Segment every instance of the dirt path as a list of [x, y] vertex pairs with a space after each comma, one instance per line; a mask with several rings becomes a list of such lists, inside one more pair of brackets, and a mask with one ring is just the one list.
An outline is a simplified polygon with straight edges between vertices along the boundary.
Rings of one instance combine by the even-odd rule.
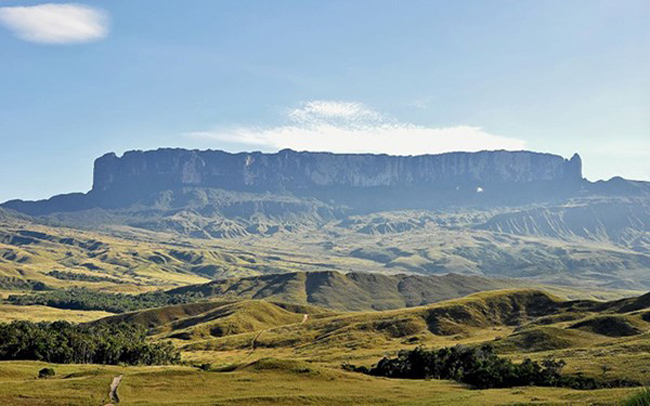
[[256, 345], [257, 341], [263, 332], [267, 330], [263, 330], [254, 336], [254, 337], [251, 342], [251, 347], [249, 355], [256, 349]]
[[[273, 329], [277, 327], [274, 327], [260, 331], [255, 335], [251, 341], [251, 347], [249, 352], [247, 356], [251, 355], [255, 350], [256, 348], [257, 341], [262, 334], [266, 331], [272, 330]], [[303, 318], [300, 324], [303, 324], [308, 321], [309, 317], [309, 315], [307, 314], [303, 314]]]
[[[114, 404], [118, 404], [119, 402], [119, 398], [117, 392], [118, 387], [121, 382], [123, 378], [123, 374], [114, 378], [110, 386], [109, 397], [110, 401], [114, 403]], [[108, 404], [104, 406], [115, 406], [112, 404]]]

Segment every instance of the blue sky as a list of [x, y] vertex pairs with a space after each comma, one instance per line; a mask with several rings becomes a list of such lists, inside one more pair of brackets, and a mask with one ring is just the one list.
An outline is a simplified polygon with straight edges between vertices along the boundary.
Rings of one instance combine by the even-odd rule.
[[585, 176], [592, 181], [618, 175], [650, 181], [650, 2], [646, 0], [479, 1], [285, 0], [269, 1], [151, 0], [56, 2], [2, 0], [0, 12], [0, 202], [12, 198], [32, 199], [91, 188], [93, 159], [107, 152], [171, 146], [206, 149], [274, 151], [283, 148], [408, 154], [481, 149], [527, 149], [564, 155], [582, 154]]

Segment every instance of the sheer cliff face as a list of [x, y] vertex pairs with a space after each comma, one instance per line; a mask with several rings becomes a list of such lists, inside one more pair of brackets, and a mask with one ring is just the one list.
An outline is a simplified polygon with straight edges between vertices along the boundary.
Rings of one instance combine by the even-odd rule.
[[232, 154], [220, 151], [203, 151], [175, 149], [162, 149], [148, 152], [135, 151], [127, 152], [121, 158], [112, 153], [95, 160], [93, 193], [97, 194], [157, 191], [189, 186], [212, 187], [234, 190], [303, 192], [312, 189], [356, 189], [379, 188], [441, 189], [470, 186], [474, 188], [492, 184], [516, 184], [521, 185], [535, 183], [574, 184], [582, 180], [580, 157], [576, 154], [570, 161], [556, 155], [527, 152], [490, 151], [473, 153], [451, 153], [438, 155], [402, 156], [297, 152], [286, 149], [275, 154], [251, 153]]

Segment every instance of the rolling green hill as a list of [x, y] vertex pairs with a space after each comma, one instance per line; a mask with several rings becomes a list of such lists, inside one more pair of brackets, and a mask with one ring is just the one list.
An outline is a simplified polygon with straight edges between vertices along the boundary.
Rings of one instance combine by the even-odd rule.
[[[611, 375], [624, 377], [627, 364], [640, 365], [650, 360], [650, 355], [637, 349], [650, 345], [650, 294], [639, 297], [607, 302], [585, 300], [567, 301], [541, 291], [528, 289], [510, 289], [476, 293], [465, 297], [417, 307], [393, 310], [365, 312], [334, 312], [317, 307], [253, 300], [178, 305], [113, 316], [100, 320], [108, 322], [130, 321], [147, 327], [155, 339], [172, 338], [189, 359], [236, 360], [252, 351], [267, 355], [305, 359], [329, 363], [342, 362], [348, 358], [371, 361], [389, 351], [421, 345], [439, 347], [460, 344], [474, 345], [489, 342], [501, 353], [517, 358], [523, 355], [539, 359], [551, 355], [565, 359], [570, 369], [584, 368], [589, 357], [600, 357], [612, 370]], [[633, 375], [635, 379], [650, 380], [649, 372], [639, 366], [639, 370]], [[598, 374], [593, 365], [585, 369], [594, 375]]]
[[151, 340], [171, 340], [180, 348], [187, 366], [146, 367], [53, 365], [60, 376], [45, 382], [31, 378], [44, 363], [0, 362], [0, 374], [15, 383], [0, 390], [0, 400], [14, 404], [30, 404], [18, 395], [28, 380], [40, 390], [28, 399], [36, 404], [47, 398], [53, 404], [81, 404], [89, 398], [100, 399], [114, 376], [124, 375], [119, 395], [125, 403], [138, 401], [144, 404], [184, 403], [189, 405], [226, 404], [298, 404], [306, 402], [327, 405], [344, 404], [349, 401], [391, 404], [401, 401], [428, 404], [434, 398], [440, 404], [477, 404], [539, 403], [537, 399], [560, 404], [570, 398], [572, 404], [612, 404], [636, 390], [625, 388], [574, 391], [569, 389], [524, 387], [505, 390], [470, 390], [465, 386], [444, 381], [400, 380], [373, 377], [344, 371], [340, 364], [371, 365], [382, 357], [401, 349], [450, 347], [458, 344], [474, 346], [490, 343], [500, 355], [519, 361], [525, 357], [540, 361], [549, 356], [566, 361], [565, 371], [604, 381], [650, 382], [650, 373], [647, 368], [650, 357], [643, 349], [650, 347], [650, 294], [642, 296], [606, 302], [589, 300], [568, 301], [535, 289], [509, 289], [476, 293], [469, 296], [427, 305], [393, 310], [358, 312], [333, 311], [318, 307], [263, 300], [222, 300], [177, 305], [111, 316], [91, 323], [131, 322], [147, 327]]
[[464, 296], [470, 293], [521, 285], [518, 281], [491, 279], [475, 276], [467, 276], [451, 274], [434, 276], [423, 276], [402, 274], [390, 275], [363, 273], [342, 273], [334, 271], [322, 271], [263, 275], [251, 277], [222, 279], [200, 285], [187, 286], [170, 290], [169, 294], [201, 293], [206, 297], [216, 297], [222, 299], [267, 299], [302, 304], [309, 304], [337, 310], [358, 311], [394, 309], [421, 305]]
[[[292, 348], [304, 354], [326, 351], [351, 353], [359, 349], [381, 350], [395, 346], [472, 340], [492, 335], [496, 328], [509, 329], [558, 311], [561, 301], [553, 296], [534, 290], [501, 290], [474, 294], [467, 297], [420, 307], [387, 311], [340, 314], [309, 321], [303, 324], [294, 324], [266, 330], [256, 338], [257, 347], [274, 348], [281, 347]], [[192, 350], [206, 349], [221, 350], [245, 348], [256, 333], [254, 329], [247, 336], [242, 334], [190, 343], [186, 348]]]

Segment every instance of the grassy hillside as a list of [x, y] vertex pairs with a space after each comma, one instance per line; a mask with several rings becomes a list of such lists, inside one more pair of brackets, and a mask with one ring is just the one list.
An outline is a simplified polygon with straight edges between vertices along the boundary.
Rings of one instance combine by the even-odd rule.
[[46, 288], [84, 287], [95, 290], [135, 293], [145, 291], [206, 282], [215, 278], [254, 275], [275, 272], [288, 272], [308, 266], [308, 262], [297, 262], [291, 258], [279, 257], [267, 260], [253, 252], [237, 248], [206, 244], [191, 244], [187, 241], [168, 235], [145, 232], [127, 228], [107, 229], [92, 232], [40, 224], [18, 219], [0, 219], [0, 289], [31, 290], [37, 283]]
[[153, 289], [159, 286], [171, 286], [205, 281], [207, 279], [191, 272], [190, 268], [184, 261], [174, 259], [169, 253], [173, 248], [160, 248], [144, 242], [129, 241], [101, 234], [27, 223], [0, 224], [0, 283], [4, 282], [4, 288], [25, 289], [18, 281], [40, 282], [49, 288], [59, 288], [75, 286], [86, 287], [99, 290], [130, 291], [134, 292]]
[[[532, 290], [507, 290], [475, 294], [468, 297], [426, 306], [379, 312], [348, 313], [310, 320], [303, 324], [294, 324], [266, 330], [255, 339], [257, 347], [276, 348], [292, 348], [298, 354], [329, 353], [333, 359], [344, 354], [358, 354], [357, 350], [381, 350], [403, 345], [436, 344], [462, 342], [473, 342], [479, 339], [493, 337], [500, 332], [507, 332], [519, 325], [536, 317], [552, 313], [560, 300], [544, 293]], [[191, 342], [185, 345], [188, 350], [227, 350], [248, 348], [255, 332], [228, 337]]]
[[[446, 381], [406, 381], [369, 377], [344, 371], [340, 365], [346, 362], [368, 366], [401, 349], [491, 343], [500, 354], [519, 362], [527, 357], [540, 361], [549, 356], [567, 361], [566, 371], [606, 380], [624, 378], [650, 384], [650, 295], [625, 298], [650, 286], [648, 254], [643, 249], [647, 236], [638, 228], [625, 227], [616, 234], [564, 232], [572, 215], [534, 217], [537, 228], [543, 219], [555, 227], [547, 232], [526, 232], [531, 207], [509, 218], [505, 210], [449, 212], [390, 212], [314, 221], [275, 228], [274, 222], [288, 223], [288, 219], [259, 219], [259, 230], [242, 230], [238, 220], [215, 224], [210, 235], [198, 235], [193, 227], [205, 216], [200, 213], [168, 213], [175, 218], [162, 228], [122, 223], [88, 230], [74, 229], [0, 211], [0, 298], [80, 287], [89, 295], [116, 292], [135, 294], [165, 289], [170, 297], [195, 294], [200, 301], [115, 315], [102, 312], [0, 304], [0, 321], [67, 319], [74, 322], [130, 322], [147, 327], [151, 340], [171, 340], [182, 352], [186, 365], [162, 367], [53, 366], [58, 371], [54, 379], [34, 379], [43, 364], [27, 362], [0, 362], [0, 380], [12, 385], [0, 385], [0, 404], [105, 404], [111, 379], [124, 374], [119, 393], [123, 404], [312, 404], [316, 405], [369, 404], [612, 404], [635, 390], [629, 389], [578, 391], [556, 388], [525, 388], [479, 391]], [[92, 218], [110, 213], [85, 213]]]
[[[148, 227], [145, 220], [129, 222], [120, 217], [132, 214], [94, 210], [76, 213], [77, 223], [66, 220], [71, 214], [62, 213], [35, 221], [12, 213], [0, 217], [0, 288], [29, 289], [37, 281], [54, 288], [78, 286], [99, 290], [134, 292], [199, 283], [217, 279], [297, 272], [331, 271], [394, 274], [437, 275], [451, 273], [480, 276], [525, 278], [533, 283], [553, 283], [606, 298], [613, 292], [624, 295], [633, 294], [650, 287], [647, 222], [643, 219], [648, 207], [646, 200], [570, 202], [563, 206], [452, 211], [395, 211], [331, 218], [327, 216], [304, 220], [262, 215], [270, 206], [251, 204], [245, 222], [237, 217], [225, 217], [210, 212], [169, 208], [151, 203], [175, 221], [168, 227]], [[621, 213], [610, 224], [604, 221], [611, 202]], [[209, 224], [219, 222], [222, 231], [207, 230]], [[64, 227], [55, 224], [71, 224], [84, 230]]]
[[[257, 348], [287, 348], [302, 356], [329, 351], [332, 359], [342, 356], [337, 351], [353, 355], [358, 349], [375, 351], [406, 345], [447, 345], [459, 342], [475, 342], [497, 338], [497, 344], [505, 350], [537, 351], [541, 349], [569, 348], [581, 343], [604, 341], [612, 337], [632, 336], [644, 333], [650, 326], [636, 310], [631, 313], [620, 313], [625, 304], [636, 303], [639, 299], [604, 303], [592, 301], [565, 301], [541, 291], [516, 289], [477, 293], [464, 298], [411, 308], [376, 312], [335, 313], [316, 307], [307, 307], [255, 300], [238, 302], [211, 302], [196, 304], [184, 304], [115, 316], [104, 320], [113, 322], [125, 320], [144, 325], [156, 336], [174, 338], [189, 351], [225, 351], [250, 349], [252, 341]], [[613, 325], [614, 334], [600, 327], [612, 325], [612, 320], [621, 320]], [[537, 347], [536, 343], [547, 347]]]
[[337, 314], [323, 308], [276, 302], [270, 302], [258, 300], [247, 300], [243, 301], [215, 301], [187, 304], [182, 304], [123, 314], [105, 318], [97, 321], [112, 323], [126, 322], [140, 325], [149, 329], [150, 333], [155, 335], [159, 338], [164, 337], [175, 338], [183, 340], [196, 340], [215, 337], [221, 337], [265, 330], [290, 324], [301, 324], [311, 319], [324, 318]]
[[0, 304], [0, 323], [7, 323], [16, 320], [26, 320], [35, 322], [44, 321], [66, 320], [71, 322], [80, 323], [101, 319], [112, 315], [110, 312], [99, 311], [66, 310], [43, 306], [17, 306], [5, 304]]
[[[527, 387], [511, 389], [469, 390], [463, 385], [448, 381], [398, 380], [370, 377], [302, 361], [291, 361], [266, 358], [244, 364], [227, 372], [203, 371], [190, 367], [125, 367], [68, 365], [50, 365], [34, 362], [0, 362], [0, 376], [5, 385], [0, 385], [0, 403], [21, 406], [65, 405], [70, 406], [102, 405], [108, 403], [108, 388], [115, 376], [124, 376], [117, 392], [123, 405], [133, 404], [149, 406], [171, 405], [211, 406], [216, 405], [296, 405], [340, 406], [353, 404], [364, 405], [441, 405], [565, 404], [569, 402], [574, 405], [613, 404], [637, 390], [633, 389], [617, 389], [584, 391], [556, 388]], [[51, 366], [56, 370], [56, 377], [49, 379], [35, 379], [40, 368]]]
[[337, 310], [357, 311], [394, 309], [421, 305], [464, 296], [475, 292], [515, 286], [521, 286], [522, 282], [451, 274], [438, 276], [398, 275], [388, 275], [364, 273], [343, 273], [332, 271], [276, 274], [219, 280], [200, 285], [187, 286], [170, 290], [169, 294], [201, 293], [206, 297], [214, 297], [232, 299], [264, 299], [319, 306]]
[[[650, 358], [647, 353], [638, 349], [650, 344], [650, 324], [647, 320], [648, 306], [627, 312], [622, 304], [639, 303], [639, 298], [616, 302], [568, 301], [534, 290], [503, 290], [478, 293], [467, 297], [420, 307], [386, 311], [311, 315], [303, 322], [300, 309], [287, 318], [278, 317], [276, 304], [256, 301], [217, 306], [218, 311], [209, 311], [155, 326], [151, 331], [157, 338], [170, 337], [183, 348], [186, 359], [226, 365], [268, 355], [317, 361], [330, 365], [337, 365], [348, 360], [369, 364], [386, 353], [419, 345], [438, 347], [460, 344], [475, 345], [490, 341], [500, 352], [516, 359], [525, 356], [541, 359], [550, 355], [567, 360], [569, 371], [585, 371], [600, 378], [602, 372], [596, 364], [586, 367], [585, 361], [602, 358], [602, 365], [607, 365], [607, 377], [630, 377], [627, 369], [632, 365], [639, 370], [633, 377], [642, 382], [650, 381], [649, 372], [643, 366]], [[268, 321], [254, 324], [250, 320]]]
[[[517, 361], [527, 357], [540, 361], [549, 356], [565, 360], [567, 373], [582, 373], [589, 377], [605, 380], [625, 378], [643, 383], [650, 383], [649, 356], [646, 350], [650, 345], [650, 323], [646, 321], [650, 306], [646, 296], [609, 302], [587, 301], [567, 301], [546, 293], [529, 289], [510, 289], [477, 293], [466, 297], [418, 307], [384, 311], [336, 313], [316, 307], [258, 300], [220, 301], [171, 306], [108, 317], [107, 322], [129, 321], [148, 327], [153, 340], [172, 338], [183, 350], [183, 359], [191, 364], [203, 366], [127, 367], [53, 365], [57, 373], [54, 379], [34, 380], [38, 370], [46, 364], [30, 362], [0, 362], [0, 378], [13, 385], [1, 385], [0, 400], [14, 404], [88, 404], [88, 399], [97, 404], [107, 400], [108, 388], [113, 377], [124, 375], [118, 391], [123, 404], [183, 404], [192, 405], [225, 404], [311, 404], [318, 405], [369, 404], [438, 405], [475, 404], [614, 404], [638, 390], [632, 387], [579, 391], [562, 388], [523, 388], [475, 390], [453, 382], [378, 378], [344, 371], [340, 364], [350, 361], [358, 365], [370, 365], [383, 356], [420, 345], [430, 348], [491, 343], [500, 354]], [[38, 390], [24, 391], [28, 385]]]

